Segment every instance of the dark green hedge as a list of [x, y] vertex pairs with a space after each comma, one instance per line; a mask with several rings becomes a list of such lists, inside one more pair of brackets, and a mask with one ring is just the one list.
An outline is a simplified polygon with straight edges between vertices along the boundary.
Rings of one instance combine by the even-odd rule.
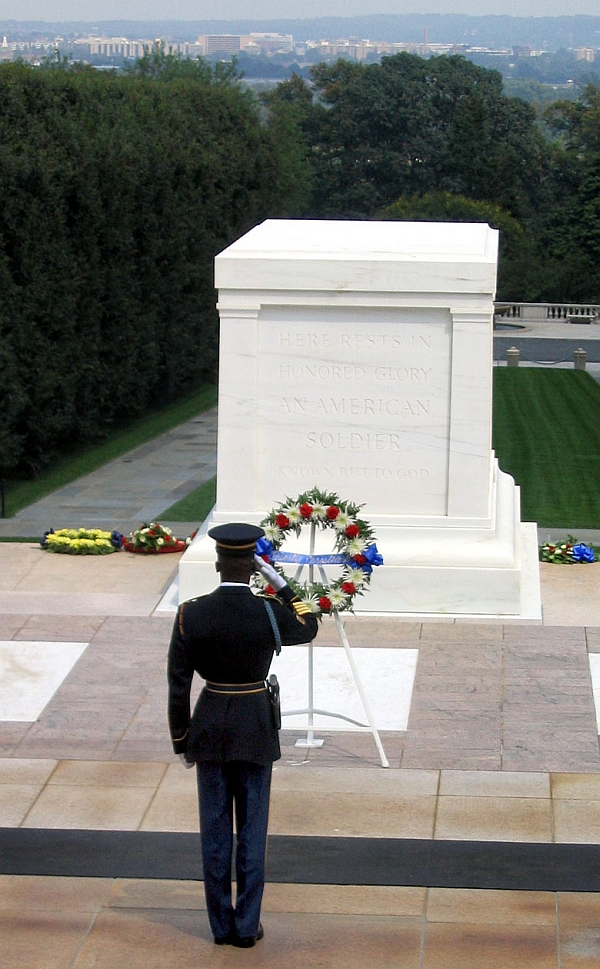
[[273, 209], [278, 177], [278, 159], [261, 124], [254, 99], [240, 88], [232, 71], [153, 55], [129, 75], [116, 76], [59, 64], [36, 69], [19, 63], [0, 66], [0, 466], [0, 470], [39, 468], [66, 444], [94, 440], [116, 422], [166, 400], [197, 381], [215, 378], [217, 355], [217, 323], [213, 277], [213, 256]]

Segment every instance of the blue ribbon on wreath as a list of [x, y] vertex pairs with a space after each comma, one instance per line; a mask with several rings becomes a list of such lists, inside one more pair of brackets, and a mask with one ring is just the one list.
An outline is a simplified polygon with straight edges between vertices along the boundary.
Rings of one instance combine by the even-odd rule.
[[256, 541], [256, 554], [263, 559], [267, 555], [269, 563], [273, 561], [272, 555], [273, 557], [274, 548], [271, 542], [263, 536]]
[[268, 562], [288, 562], [306, 565], [322, 565], [335, 564], [346, 565], [361, 569], [367, 574], [371, 574], [374, 567], [382, 565], [384, 561], [374, 542], [353, 558], [338, 554], [312, 555], [286, 552], [275, 550], [273, 544], [267, 539], [263, 537], [256, 542], [256, 554], [262, 557], [268, 556]]
[[574, 545], [572, 550], [574, 561], [591, 563], [595, 561], [594, 550], [584, 543], [579, 543]]
[[383, 564], [383, 556], [379, 552], [375, 543], [373, 543], [352, 559], [353, 565], [360, 567], [366, 574], [371, 574], [374, 566], [379, 566]]
[[348, 561], [348, 556], [340, 554], [308, 554], [294, 553], [275, 550], [272, 557], [274, 562], [292, 563], [306, 565], [330, 565], [334, 564], [345, 565]]

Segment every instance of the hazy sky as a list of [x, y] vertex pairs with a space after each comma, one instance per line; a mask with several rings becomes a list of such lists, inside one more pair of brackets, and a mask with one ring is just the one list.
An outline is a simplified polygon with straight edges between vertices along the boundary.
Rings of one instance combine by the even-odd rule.
[[484, 4], [479, 0], [300, 0], [189, 0], [91, 0], [0, 0], [0, 20], [39, 20], [43, 21], [172, 19], [177, 20], [296, 18], [336, 15], [355, 16], [363, 14], [392, 13], [423, 13], [502, 14], [521, 17], [570, 15], [581, 14], [600, 15], [599, 0], [521, 0], [489, 0]]

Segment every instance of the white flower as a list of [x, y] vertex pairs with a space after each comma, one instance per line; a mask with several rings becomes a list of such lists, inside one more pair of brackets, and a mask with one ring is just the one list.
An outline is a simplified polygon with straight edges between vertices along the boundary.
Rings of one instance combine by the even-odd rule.
[[326, 516], [326, 507], [321, 503], [317, 503], [313, 505], [312, 517], [317, 520], [323, 520]]
[[353, 520], [350, 517], [346, 512], [340, 511], [339, 515], [335, 519], [333, 523], [335, 528], [339, 531], [344, 531]]
[[309, 606], [310, 610], [314, 613], [318, 613], [320, 610], [318, 602], [318, 596], [314, 595], [307, 595], [301, 597], [302, 601]]
[[360, 538], [359, 536], [348, 541], [346, 548], [348, 555], [353, 556], [357, 555], [363, 552], [367, 545], [366, 541]]
[[299, 505], [291, 505], [287, 507], [282, 509], [282, 513], [287, 516], [291, 524], [295, 524], [303, 520], [300, 511]]
[[271, 543], [276, 544], [282, 541], [283, 537], [282, 531], [274, 524], [266, 524], [264, 527], [265, 536]]
[[349, 581], [353, 583], [357, 588], [361, 586], [365, 583], [365, 574], [362, 569], [357, 568], [349, 569], [347, 573], [344, 573], [344, 581]]
[[340, 589], [331, 589], [329, 592], [328, 597], [330, 600], [333, 608], [339, 609], [348, 604], [348, 598], [344, 592]]

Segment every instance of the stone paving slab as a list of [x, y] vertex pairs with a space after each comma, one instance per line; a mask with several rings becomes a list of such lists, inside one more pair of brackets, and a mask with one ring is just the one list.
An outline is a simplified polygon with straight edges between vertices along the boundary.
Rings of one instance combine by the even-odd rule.
[[[269, 831], [274, 836], [341, 838], [391, 838], [448, 841], [554, 844], [600, 844], [600, 776], [570, 773], [471, 771], [374, 770], [362, 767], [304, 765], [300, 781], [298, 767], [281, 761], [274, 768]], [[27, 758], [0, 759], [0, 827], [193, 833], [199, 831], [195, 774], [183, 770], [178, 761], [115, 761]]]
[[[597, 726], [585, 628], [467, 625], [462, 639], [462, 625], [430, 623], [408, 625], [410, 632], [395, 648], [418, 648], [418, 662], [407, 731], [383, 733], [382, 738], [392, 769], [435, 769], [600, 772]], [[100, 621], [70, 616], [64, 625], [73, 641], [89, 641], [87, 648], [34, 724], [0, 723], [0, 747], [4, 757], [161, 761], [171, 756], [165, 724], [166, 694], [165, 663], [173, 616], [157, 614], [153, 616], [109, 616]], [[331, 735], [322, 749], [295, 748], [302, 731], [283, 730], [284, 762], [329, 767], [336, 764], [378, 767], [379, 761], [373, 739], [369, 733], [342, 732]], [[44, 622], [39, 616], [24, 619], [21, 624], [6, 622], [7, 641], [29, 637], [33, 631], [43, 640], [59, 630], [53, 615]], [[347, 620], [356, 640], [376, 644], [382, 621], [363, 618]], [[78, 639], [85, 632], [88, 640]]]
[[325, 966], [335, 969], [377, 969], [393, 965], [401, 969], [482, 969], [550, 969], [556, 967], [594, 966], [598, 961], [599, 896], [593, 894], [344, 886], [266, 885], [264, 901], [265, 940], [254, 949], [243, 952], [225, 946], [217, 952], [209, 933], [201, 883], [110, 879], [41, 878], [6, 876], [0, 878], [0, 956], [4, 969], [112, 969], [126, 965], [134, 969], [172, 969], [173, 965], [215, 966], [288, 967]]

